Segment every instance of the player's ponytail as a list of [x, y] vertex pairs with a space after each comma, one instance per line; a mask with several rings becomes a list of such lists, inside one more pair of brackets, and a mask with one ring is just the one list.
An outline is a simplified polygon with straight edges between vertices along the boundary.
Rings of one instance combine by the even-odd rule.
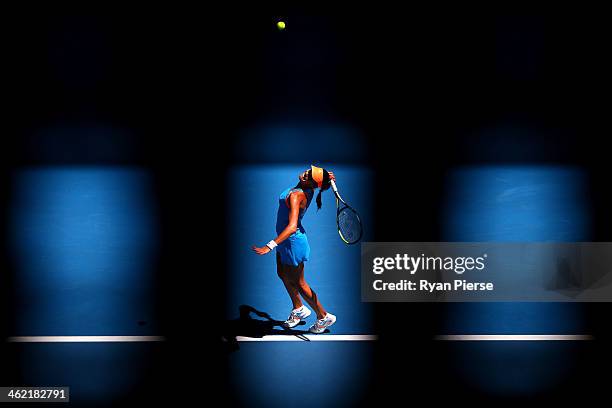
[[323, 178], [322, 183], [316, 198], [317, 209], [320, 210], [322, 206], [322, 191], [326, 190], [330, 187], [331, 183], [331, 182], [329, 174], [327, 170], [323, 169]]

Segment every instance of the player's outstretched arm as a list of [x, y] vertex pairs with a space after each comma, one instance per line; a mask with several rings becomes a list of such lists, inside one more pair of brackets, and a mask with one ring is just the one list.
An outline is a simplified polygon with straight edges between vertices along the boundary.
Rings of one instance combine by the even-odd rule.
[[[277, 245], [286, 240], [290, 236], [297, 231], [298, 219], [300, 207], [302, 200], [306, 199], [305, 195], [301, 192], [295, 192], [290, 195], [289, 204], [290, 208], [289, 217], [289, 222], [283, 231], [273, 240]], [[252, 250], [259, 255], [264, 255], [268, 253], [272, 250], [269, 246], [265, 245], [261, 247], [252, 246]]]

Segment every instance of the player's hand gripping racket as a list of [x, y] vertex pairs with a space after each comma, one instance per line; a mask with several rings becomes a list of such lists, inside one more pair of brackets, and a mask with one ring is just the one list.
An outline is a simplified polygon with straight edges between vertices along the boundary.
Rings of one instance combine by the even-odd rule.
[[351, 245], [359, 242], [363, 234], [363, 227], [358, 213], [343, 200], [339, 194], [337, 187], [334, 180], [331, 180], [331, 187], [336, 197], [337, 209], [337, 226], [340, 237], [345, 243]]

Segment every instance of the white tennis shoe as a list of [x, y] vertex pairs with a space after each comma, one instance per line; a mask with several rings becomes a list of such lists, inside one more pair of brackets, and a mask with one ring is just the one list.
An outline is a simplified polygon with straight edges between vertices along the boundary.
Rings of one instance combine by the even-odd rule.
[[292, 328], [298, 325], [300, 321], [306, 319], [311, 314], [311, 310], [304, 305], [300, 308], [292, 310], [287, 320], [282, 323], [283, 327], [288, 328]]
[[316, 321], [308, 330], [312, 333], [319, 334], [324, 332], [325, 330], [336, 322], [336, 316], [329, 313], [327, 313], [323, 318]]

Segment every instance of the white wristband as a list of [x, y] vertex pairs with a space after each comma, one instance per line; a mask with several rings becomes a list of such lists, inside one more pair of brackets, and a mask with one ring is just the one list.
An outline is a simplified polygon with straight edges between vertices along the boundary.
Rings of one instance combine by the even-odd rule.
[[271, 250], [275, 250], [273, 249], [279, 245], [273, 240], [272, 240], [265, 245]]

